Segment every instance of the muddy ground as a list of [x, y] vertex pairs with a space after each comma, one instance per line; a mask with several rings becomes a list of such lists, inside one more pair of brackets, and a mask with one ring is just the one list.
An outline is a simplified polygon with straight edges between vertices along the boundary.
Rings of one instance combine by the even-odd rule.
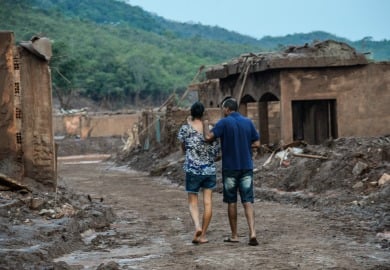
[[256, 210], [256, 225], [260, 245], [256, 247], [248, 246], [247, 228], [242, 208], [239, 207], [239, 232], [242, 240], [238, 244], [224, 243], [223, 239], [229, 236], [229, 227], [226, 212], [226, 205], [222, 204], [220, 176], [218, 188], [213, 197], [214, 211], [208, 234], [209, 243], [195, 246], [191, 243], [193, 228], [190, 219], [183, 185], [182, 156], [178, 150], [166, 156], [157, 148], [150, 151], [136, 150], [130, 153], [120, 153], [120, 139], [89, 140], [66, 139], [59, 142], [58, 181], [58, 192], [50, 192], [3, 189], [0, 193], [0, 269], [252, 269], [390, 269], [390, 185], [386, 177], [390, 172], [390, 137], [373, 138], [341, 138], [318, 146], [298, 144], [289, 149], [297, 154], [296, 149], [314, 157], [299, 157], [285, 151], [274, 152], [287, 154], [282, 161], [275, 155], [271, 160], [272, 149], [264, 149], [255, 158]]

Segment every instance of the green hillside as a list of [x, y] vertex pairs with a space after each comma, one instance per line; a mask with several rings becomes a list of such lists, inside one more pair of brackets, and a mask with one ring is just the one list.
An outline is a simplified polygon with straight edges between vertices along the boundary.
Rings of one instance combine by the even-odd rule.
[[217, 27], [203, 26], [205, 25], [173, 22], [120, 1], [110, 0], [1, 0], [0, 5], [0, 30], [10, 30], [14, 32], [17, 42], [28, 40], [34, 35], [45, 36], [53, 41], [53, 57], [51, 61], [54, 93], [58, 96], [66, 109], [70, 97], [77, 93], [90, 98], [99, 103], [110, 104], [111, 109], [127, 106], [159, 105], [173, 92], [181, 94], [193, 79], [200, 66], [216, 64], [230, 59], [244, 53], [278, 49], [288, 45], [300, 45], [314, 40], [335, 39], [349, 42], [352, 46], [365, 51], [373, 51], [373, 57], [379, 60], [390, 59], [390, 41], [374, 42], [367, 38], [361, 41], [353, 42], [322, 32], [315, 32], [308, 34], [297, 34], [284, 37], [265, 37], [259, 40]]

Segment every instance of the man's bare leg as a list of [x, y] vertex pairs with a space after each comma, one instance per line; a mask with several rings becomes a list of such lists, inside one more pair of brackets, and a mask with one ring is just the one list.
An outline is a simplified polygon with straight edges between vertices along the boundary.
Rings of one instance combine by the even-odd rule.
[[231, 230], [231, 235], [230, 240], [234, 241], [238, 241], [237, 221], [237, 203], [228, 203], [228, 214], [229, 222]]
[[255, 216], [253, 204], [249, 202], [245, 203], [243, 203], [245, 214], [247, 221], [249, 229], [249, 239], [250, 237], [249, 245], [258, 245], [257, 239], [256, 239], [255, 220]]
[[256, 236], [255, 225], [255, 221], [253, 204], [249, 202], [243, 204], [248, 225], [249, 229], [249, 234], [250, 238], [255, 238]]

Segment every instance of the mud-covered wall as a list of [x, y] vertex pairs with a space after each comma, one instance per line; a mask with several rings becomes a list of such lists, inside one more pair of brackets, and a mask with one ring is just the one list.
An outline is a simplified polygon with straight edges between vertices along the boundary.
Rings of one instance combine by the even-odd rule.
[[120, 114], [118, 115], [89, 116], [81, 118], [81, 138], [94, 137], [105, 137], [118, 135], [122, 135], [131, 131], [134, 125], [139, 119], [139, 114], [124, 115]]
[[378, 136], [390, 134], [390, 116], [389, 112], [390, 96], [390, 62], [385, 63], [372, 63], [368, 65], [351, 67], [326, 68], [316, 69], [299, 69], [283, 70], [281, 73], [281, 123], [282, 139], [287, 142], [292, 141], [292, 110], [291, 105], [293, 100], [311, 100], [332, 99], [336, 100], [336, 112], [338, 132], [338, 137], [359, 136]]
[[22, 141], [24, 156], [24, 160], [25, 176], [33, 179], [48, 187], [52, 188], [56, 188], [56, 159], [53, 132], [52, 115], [52, 103], [51, 74], [48, 62], [38, 57], [22, 47], [18, 47], [20, 62], [20, 67], [21, 81], [20, 81], [22, 100], [22, 110], [23, 114], [22, 121]]
[[255, 73], [256, 74], [249, 74], [245, 84], [244, 90], [242, 96], [248, 95], [252, 97], [256, 101], [260, 101], [265, 94], [271, 93], [279, 99], [280, 99], [280, 70], [269, 70], [261, 73], [261, 76], [259, 76]]
[[8, 33], [0, 32], [0, 80], [1, 84], [0, 89], [0, 94], [1, 98], [0, 103], [0, 159], [10, 156], [12, 151], [15, 152], [16, 148], [15, 129], [13, 121], [14, 109], [13, 98], [14, 94], [13, 63], [12, 65], [13, 57], [13, 36]]
[[140, 119], [140, 113], [135, 113], [133, 114], [112, 114], [82, 115], [78, 114], [70, 115], [57, 115], [53, 117], [54, 125], [54, 134], [57, 136], [78, 136], [83, 139], [90, 137], [101, 137], [120, 136], [125, 134], [132, 130], [134, 124]]
[[268, 133], [269, 139], [268, 143], [272, 144], [276, 144], [275, 145], [279, 143], [281, 139], [281, 133], [280, 112], [280, 102], [278, 101], [272, 101], [267, 103], [268, 111]]
[[[214, 80], [207, 81], [194, 86], [198, 92], [199, 99], [208, 109], [213, 108], [219, 108], [223, 99], [228, 96], [237, 97], [237, 92], [241, 89], [241, 85], [236, 83], [238, 76], [234, 75], [220, 80], [222, 81]], [[245, 82], [245, 85], [243, 89], [242, 96], [251, 97], [254, 102], [258, 102], [262, 99], [264, 95], [269, 93], [273, 94], [276, 98], [280, 99], [280, 76], [279, 78], [280, 71], [271, 70], [273, 71], [265, 71], [261, 73], [253, 74], [249, 74]], [[243, 103], [247, 103], [244, 100]]]
[[10, 155], [11, 150], [16, 150], [15, 145], [16, 142], [15, 137], [14, 125], [13, 120], [14, 110], [13, 97], [14, 93], [13, 88], [14, 83], [13, 76], [13, 67], [12, 63], [13, 57], [13, 44], [14, 40], [12, 35], [6, 33], [0, 32], [0, 80], [1, 84], [0, 89], [0, 94], [1, 98], [0, 103], [0, 158], [2, 159]]
[[15, 67], [14, 62], [15, 54], [14, 37], [12, 32], [0, 32], [0, 172], [9, 176], [15, 179], [20, 180], [23, 174], [23, 167], [21, 155], [21, 145], [17, 143], [17, 135], [20, 136], [20, 125], [17, 125], [16, 120], [16, 106], [19, 100], [15, 100], [15, 95], [18, 95], [19, 84], [14, 80], [19, 78], [19, 62]]
[[223, 98], [223, 94], [222, 94], [220, 89], [219, 80], [210, 80], [203, 83], [199, 83], [196, 87], [198, 94], [199, 101], [203, 103], [206, 108], [216, 108], [220, 107], [220, 102], [221, 102]]

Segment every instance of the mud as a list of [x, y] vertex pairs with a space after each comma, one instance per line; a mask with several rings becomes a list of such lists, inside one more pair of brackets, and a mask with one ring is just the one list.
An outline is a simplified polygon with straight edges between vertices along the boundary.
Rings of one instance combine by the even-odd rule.
[[[17, 191], [0, 191], [0, 269], [248, 269], [390, 269], [390, 184], [379, 184], [380, 177], [389, 172], [390, 142], [388, 137], [375, 138], [343, 138], [318, 146], [299, 146], [305, 154], [324, 156], [328, 159], [303, 158], [289, 155], [283, 164], [276, 157], [263, 167], [272, 152], [265, 151], [255, 158], [256, 205], [256, 224], [260, 245], [256, 247], [248, 246], [247, 227], [242, 207], [239, 207], [239, 233], [241, 238], [238, 244], [224, 243], [223, 239], [229, 236], [229, 228], [225, 206], [222, 202], [220, 178], [213, 200], [214, 211], [208, 234], [209, 243], [195, 246], [191, 242], [193, 229], [188, 212], [187, 199], [183, 187], [182, 157], [179, 151], [163, 157], [158, 150], [146, 151], [138, 150], [125, 156], [113, 150], [108, 160], [102, 161], [110, 152], [108, 147], [95, 156], [60, 157], [58, 164], [59, 172], [59, 187], [56, 193]], [[80, 145], [69, 142], [62, 144], [63, 150], [62, 155], [76, 154]]]

